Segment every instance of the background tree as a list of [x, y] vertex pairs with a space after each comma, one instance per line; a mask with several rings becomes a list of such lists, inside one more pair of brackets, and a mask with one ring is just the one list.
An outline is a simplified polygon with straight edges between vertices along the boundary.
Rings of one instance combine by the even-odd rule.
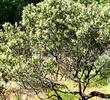
[[19, 22], [21, 19], [23, 7], [27, 5], [28, 4], [33, 3], [37, 3], [43, 1], [41, 0], [0, 0], [0, 24], [3, 24], [5, 22], [9, 22], [13, 24], [16, 22]]
[[[87, 100], [92, 97], [97, 96], [104, 98], [110, 98], [110, 94], [104, 94], [97, 91], [92, 91], [89, 95], [85, 94], [85, 91], [90, 81], [96, 76], [104, 73], [104, 70], [108, 67], [109, 61], [109, 57], [110, 31], [110, 19], [109, 21], [110, 15], [109, 11], [110, 9], [110, 4], [101, 5], [94, 1], [93, 3], [88, 6], [76, 1], [70, 0], [71, 1], [63, 0], [47, 0], [43, 2], [36, 5], [31, 4], [25, 7], [23, 11], [22, 20], [19, 25], [15, 24], [14, 26], [8, 23], [4, 24], [4, 31], [1, 30], [0, 37], [0, 47], [1, 45], [0, 53], [1, 53], [0, 57], [1, 73], [3, 73], [4, 69], [7, 77], [8, 75], [8, 79], [15, 79], [23, 84], [24, 88], [32, 88], [38, 95], [43, 89], [47, 94], [48, 98], [56, 97], [60, 100], [63, 100], [59, 93], [70, 94], [79, 94], [81, 100]], [[78, 84], [79, 89], [76, 91], [72, 91], [68, 90], [68, 86], [62, 83], [62, 79], [68, 79]], [[49, 96], [48, 91], [54, 91], [54, 95]]]

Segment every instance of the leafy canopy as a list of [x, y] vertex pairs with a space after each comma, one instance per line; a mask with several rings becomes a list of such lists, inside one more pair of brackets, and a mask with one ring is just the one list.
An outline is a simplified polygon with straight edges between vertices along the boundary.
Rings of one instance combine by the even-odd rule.
[[96, 2], [89, 3], [88, 2], [89, 6], [83, 4], [77, 1], [69, 0], [70, 1], [64, 0], [47, 0], [43, 2], [35, 5], [31, 4], [25, 7], [23, 11], [22, 20], [19, 25], [15, 24], [14, 26], [8, 23], [4, 24], [4, 30], [0, 30], [0, 66], [1, 72], [6, 71], [10, 77], [14, 78], [18, 81], [22, 82], [26, 85], [32, 86], [36, 89], [40, 90], [44, 89], [44, 87], [54, 91], [59, 98], [59, 94], [55, 91], [59, 90], [59, 85], [62, 86], [62, 78], [71, 80], [79, 84], [79, 88], [78, 93], [83, 98], [82, 94], [84, 93], [88, 85], [90, 80], [101, 73], [103, 74], [103, 71], [109, 63], [109, 58], [108, 53], [109, 55], [110, 32], [110, 6], [109, 2], [104, 5], [99, 4]]

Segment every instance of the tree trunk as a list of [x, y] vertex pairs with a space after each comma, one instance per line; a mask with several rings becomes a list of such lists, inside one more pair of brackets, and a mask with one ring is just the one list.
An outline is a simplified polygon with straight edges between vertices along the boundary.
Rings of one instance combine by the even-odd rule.
[[88, 96], [88, 98], [91, 98], [96, 96], [102, 98], [110, 98], [110, 94], [106, 94], [96, 91], [91, 92]]
[[86, 96], [84, 96], [79, 99], [80, 100], [88, 100], [88, 97]]

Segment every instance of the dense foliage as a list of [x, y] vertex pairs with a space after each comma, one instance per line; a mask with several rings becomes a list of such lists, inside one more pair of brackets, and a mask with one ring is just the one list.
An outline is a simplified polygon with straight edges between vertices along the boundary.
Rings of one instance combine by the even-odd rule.
[[[46, 1], [39, 3], [35, 5], [31, 4], [25, 7], [23, 11], [22, 20], [18, 26], [17, 22], [14, 26], [9, 23], [3, 25], [4, 29], [0, 31], [0, 68], [4, 81], [7, 82], [12, 79], [22, 83], [25, 88], [30, 86], [31, 88], [35, 90], [38, 95], [42, 90], [48, 93], [47, 97], [56, 97], [60, 100], [63, 98], [59, 94], [60, 92], [65, 94], [69, 93], [74, 95], [79, 94], [81, 100], [87, 100], [94, 96], [99, 96], [95, 94], [100, 92], [92, 92], [88, 95], [85, 94], [85, 91], [90, 81], [96, 76], [98, 76], [100, 80], [100, 75], [106, 74], [105, 70], [109, 69], [109, 53], [110, 45], [109, 47], [110, 41], [110, 4], [108, 3], [100, 5], [99, 3], [93, 0], [93, 2], [85, 4], [78, 1], [72, 0], [66, 1], [68, 0], [46, 0]], [[78, 84], [79, 88], [77, 91], [72, 91], [68, 90], [68, 86], [64, 85], [62, 81], [63, 79], [67, 80], [67, 79], [71, 80], [77, 84]], [[54, 95], [49, 96], [48, 92], [53, 90]], [[107, 78], [108, 80], [109, 76], [108, 74]]]
[[[32, 3], [36, 4], [34, 3], [38, 3], [45, 0], [0, 0], [0, 24], [4, 23], [5, 22], [11, 22], [13, 25], [17, 20], [17, 22], [21, 20], [21, 18], [23, 7], [24, 7], [28, 4]], [[99, 3], [100, 4], [104, 4], [110, 1], [108, 0], [72, 0], [74, 1], [82, 3], [86, 5], [90, 4], [95, 1]]]

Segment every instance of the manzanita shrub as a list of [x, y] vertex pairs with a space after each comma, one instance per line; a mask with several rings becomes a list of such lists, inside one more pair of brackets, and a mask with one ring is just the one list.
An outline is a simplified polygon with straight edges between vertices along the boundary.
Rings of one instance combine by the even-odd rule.
[[[2, 74], [6, 73], [5, 74], [3, 78], [6, 83], [5, 77], [8, 76], [7, 80], [11, 79], [15, 79], [16, 81], [21, 83], [25, 88], [31, 88], [38, 94], [43, 91], [47, 94], [47, 98], [51, 98], [55, 97], [59, 100], [62, 100], [62, 97], [60, 96], [60, 92], [66, 94], [73, 94], [71, 95], [79, 94], [80, 100], [87, 100], [92, 97], [99, 96], [100, 93], [96, 91], [92, 91], [92, 92], [86, 96], [85, 91], [89, 83], [95, 76], [99, 76], [101, 79], [101, 74], [105, 73], [104, 70], [110, 68], [108, 67], [109, 61], [109, 55], [110, 33], [110, 6], [109, 2], [104, 5], [99, 4], [95, 1], [89, 4], [89, 6], [79, 2], [80, 1], [68, 0], [70, 1], [64, 0], [44, 0], [46, 1], [36, 4], [37, 5], [30, 4], [24, 8], [22, 17], [22, 21], [18, 24], [12, 25], [10, 23], [6, 23], [3, 25], [4, 29], [0, 31], [0, 69]], [[79, 89], [74, 92], [74, 88], [70, 91], [67, 85], [62, 82], [65, 80], [70, 80], [74, 83], [78, 84]], [[104, 98], [108, 98], [110, 97], [105, 95], [107, 94], [103, 94]], [[51, 95], [49, 94], [50, 90], [51, 91], [55, 92]]]

